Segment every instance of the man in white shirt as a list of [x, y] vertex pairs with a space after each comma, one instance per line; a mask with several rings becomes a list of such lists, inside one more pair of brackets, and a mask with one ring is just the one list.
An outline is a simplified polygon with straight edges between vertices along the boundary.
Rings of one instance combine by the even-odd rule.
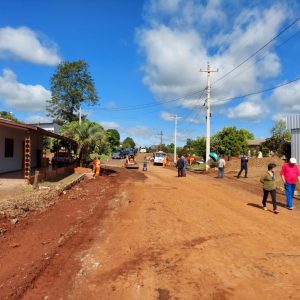
[[218, 178], [224, 178], [224, 171], [226, 163], [224, 157], [224, 155], [221, 155], [219, 160], [218, 163]]

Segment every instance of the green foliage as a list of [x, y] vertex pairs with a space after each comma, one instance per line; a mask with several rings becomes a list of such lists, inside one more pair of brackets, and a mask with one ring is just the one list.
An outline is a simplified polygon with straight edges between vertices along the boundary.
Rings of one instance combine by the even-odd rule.
[[59, 64], [55, 73], [51, 78], [51, 99], [47, 101], [47, 106], [48, 116], [52, 117], [58, 124], [62, 124], [78, 120], [78, 113], [81, 105], [84, 103], [88, 105], [95, 105], [98, 103], [98, 99], [93, 80], [88, 70], [88, 64], [82, 60], [71, 62], [63, 62]]
[[65, 136], [70, 138], [76, 141], [78, 145], [77, 150], [77, 155], [79, 158], [81, 165], [89, 156], [89, 154], [94, 153], [102, 154], [103, 153], [109, 153], [110, 149], [105, 130], [98, 124], [87, 120], [85, 120], [79, 125], [77, 121], [76, 121], [63, 125], [61, 129], [61, 133]]
[[270, 138], [266, 139], [266, 140], [262, 145], [262, 147], [264, 147], [280, 156], [284, 155], [288, 157], [290, 157], [290, 150], [289, 152], [290, 147], [289, 146], [291, 138], [291, 134], [289, 130], [286, 127], [286, 123], [282, 120], [278, 120], [271, 129], [270, 131], [272, 135]]
[[266, 147], [264, 145], [263, 147], [262, 145], [261, 150], [263, 157], [268, 157], [269, 155], [270, 150]]
[[52, 147], [52, 139], [50, 137], [44, 136], [43, 135], [42, 140], [43, 149], [48, 150], [50, 150]]
[[286, 122], [282, 120], [278, 120], [270, 130], [272, 137], [277, 137], [282, 139], [286, 141], [290, 141], [291, 139], [291, 132], [286, 127]]
[[123, 148], [127, 148], [131, 147], [133, 148], [135, 147], [135, 143], [133, 139], [130, 137], [126, 137], [123, 142], [122, 145]]
[[107, 135], [109, 144], [110, 144], [112, 149], [115, 147], [118, 147], [120, 144], [120, 135], [118, 131], [119, 130], [113, 129], [109, 129], [107, 130], [106, 131]]
[[206, 153], [206, 141], [205, 137], [197, 137], [192, 143], [193, 150], [192, 154], [196, 154], [196, 155], [201, 157], [205, 157]]
[[245, 129], [238, 129], [234, 126], [231, 127], [225, 127], [214, 135], [211, 140], [211, 144], [214, 151], [220, 154], [226, 154], [230, 149], [232, 155], [237, 155], [242, 153], [246, 153], [248, 149], [248, 139], [254, 139], [254, 135]]
[[19, 120], [13, 116], [13, 114], [9, 112], [5, 111], [0, 111], [0, 117], [4, 118], [5, 119], [11, 120], [17, 122], [19, 122]]
[[100, 160], [101, 159], [101, 155], [98, 153], [92, 152], [94, 153], [89, 154], [90, 159], [95, 160], [93, 159]]

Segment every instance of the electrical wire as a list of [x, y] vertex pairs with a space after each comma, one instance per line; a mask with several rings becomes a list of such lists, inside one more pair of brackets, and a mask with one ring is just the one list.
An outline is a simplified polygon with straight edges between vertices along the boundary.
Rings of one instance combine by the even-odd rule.
[[231, 70], [219, 78], [214, 82], [211, 84], [213, 85], [227, 77], [230, 74], [243, 65], [248, 61], [254, 57], [260, 52], [264, 49], [280, 36], [297, 23], [300, 19], [300, 17], [299, 17], [296, 19], [291, 23], [283, 29], [275, 36], [262, 46], [252, 54], [248, 57]]
[[216, 100], [211, 102], [212, 104], [216, 103], [225, 102], [251, 96], [267, 92], [292, 84], [300, 80], [300, 76], [281, 84], [268, 88], [254, 92], [249, 93], [244, 95], [228, 98], [223, 99], [219, 100]]

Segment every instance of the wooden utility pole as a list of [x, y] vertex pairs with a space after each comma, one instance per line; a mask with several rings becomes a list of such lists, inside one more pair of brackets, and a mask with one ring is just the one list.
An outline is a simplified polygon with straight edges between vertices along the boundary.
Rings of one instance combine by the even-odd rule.
[[208, 62], [207, 70], [200, 70], [200, 72], [206, 72], [207, 74], [207, 96], [206, 105], [207, 109], [206, 118], [206, 171], [209, 168], [208, 163], [210, 151], [210, 132], [211, 130], [210, 125], [211, 111], [210, 104], [211, 98], [210, 100], [211, 94], [211, 73], [214, 72], [218, 72], [218, 70], [213, 71], [210, 67], [210, 65]]
[[175, 124], [174, 129], [174, 163], [176, 163], [177, 159], [177, 127], [178, 119], [180, 119], [180, 116], [179, 118], [176, 114], [174, 117]]
[[163, 132], [161, 131], [159, 135], [160, 135], [160, 150], [162, 150], [163, 138]]

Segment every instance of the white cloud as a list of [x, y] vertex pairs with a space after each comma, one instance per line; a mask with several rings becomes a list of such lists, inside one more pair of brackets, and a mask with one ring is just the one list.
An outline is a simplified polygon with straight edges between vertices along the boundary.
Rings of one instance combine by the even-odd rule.
[[280, 111], [289, 112], [291, 113], [300, 112], [300, 83], [299, 81], [295, 83], [276, 89], [271, 97], [272, 103], [273, 104], [275, 99], [275, 102], [278, 106]]
[[44, 123], [48, 123], [53, 121], [49, 118], [45, 116], [39, 115], [30, 115], [32, 116], [27, 117], [24, 122], [27, 124], [31, 124]]
[[[274, 49], [274, 44], [270, 46], [258, 56], [248, 62], [215, 84], [213, 83], [238, 65], [278, 33], [284, 21], [289, 18], [288, 9], [283, 5], [276, 4], [272, 6], [261, 8], [246, 8], [233, 18], [229, 18], [230, 13], [221, 7], [225, 2], [218, 0], [208, 1], [206, 6], [192, 0], [186, 0], [177, 2], [177, 9], [171, 9], [162, 17], [164, 9], [160, 9], [160, 13], [155, 14], [155, 10], [147, 14], [146, 19], [148, 23], [137, 31], [137, 40], [139, 47], [146, 59], [143, 67], [144, 75], [144, 83], [158, 100], [190, 94], [192, 95], [172, 104], [176, 106], [180, 106], [190, 109], [202, 103], [200, 99], [201, 93], [193, 94], [197, 90], [201, 91], [206, 85], [206, 73], [199, 73], [200, 68], [206, 69], [206, 62], [210, 61], [212, 69], [218, 68], [220, 72], [212, 74], [212, 99], [217, 100], [231, 98], [261, 89], [265, 80], [278, 76], [281, 71], [281, 62]], [[241, 118], [254, 119], [250, 112], [246, 113], [238, 113], [240, 106], [232, 110], [231, 117], [237, 115]], [[260, 97], [255, 97], [259, 99], [251, 101], [251, 112], [254, 107], [254, 102], [261, 101]], [[164, 1], [156, 0], [156, 7], [160, 7]], [[214, 104], [225, 105], [226, 101]]]
[[7, 59], [12, 58], [20, 60], [24, 60], [35, 64], [54, 65], [58, 64], [61, 60], [60, 56], [58, 55], [57, 46], [53, 43], [42, 41], [39, 37], [37, 33], [26, 27], [13, 28], [11, 27], [2, 27], [0, 30], [0, 58], [5, 58]]
[[283, 113], [278, 113], [274, 115], [273, 115], [272, 119], [275, 121], [277, 121], [281, 120], [286, 121], [287, 117], [287, 114]]
[[165, 1], [152, 0], [151, 2], [150, 0], [149, 11], [152, 13], [159, 13], [159, 12], [171, 14], [171, 13], [175, 13], [177, 10], [178, 9], [180, 0], [163, 0]]
[[99, 124], [105, 128], [103, 129], [119, 129], [120, 127], [121, 126], [117, 123], [113, 121], [100, 121]]
[[132, 136], [137, 137], [141, 137], [148, 138], [148, 137], [153, 135], [154, 133], [153, 129], [140, 125], [136, 125], [138, 126], [134, 126], [127, 129], [126, 132]]
[[7, 107], [12, 108], [18, 111], [28, 111], [32, 112], [45, 111], [46, 104], [46, 100], [49, 100], [51, 98], [51, 94], [49, 90], [45, 89], [42, 85], [26, 85], [17, 81], [16, 74], [12, 71], [8, 69], [4, 69], [3, 74], [0, 78], [0, 99], [2, 98]]
[[243, 102], [236, 106], [236, 107], [228, 109], [228, 117], [232, 119], [239, 119], [256, 120], [260, 118], [264, 112], [264, 109], [261, 103], [257, 102], [250, 102], [246, 101], [248, 102]]
[[173, 114], [166, 112], [161, 112], [160, 116], [162, 120], [167, 121], [174, 121], [174, 114]]

